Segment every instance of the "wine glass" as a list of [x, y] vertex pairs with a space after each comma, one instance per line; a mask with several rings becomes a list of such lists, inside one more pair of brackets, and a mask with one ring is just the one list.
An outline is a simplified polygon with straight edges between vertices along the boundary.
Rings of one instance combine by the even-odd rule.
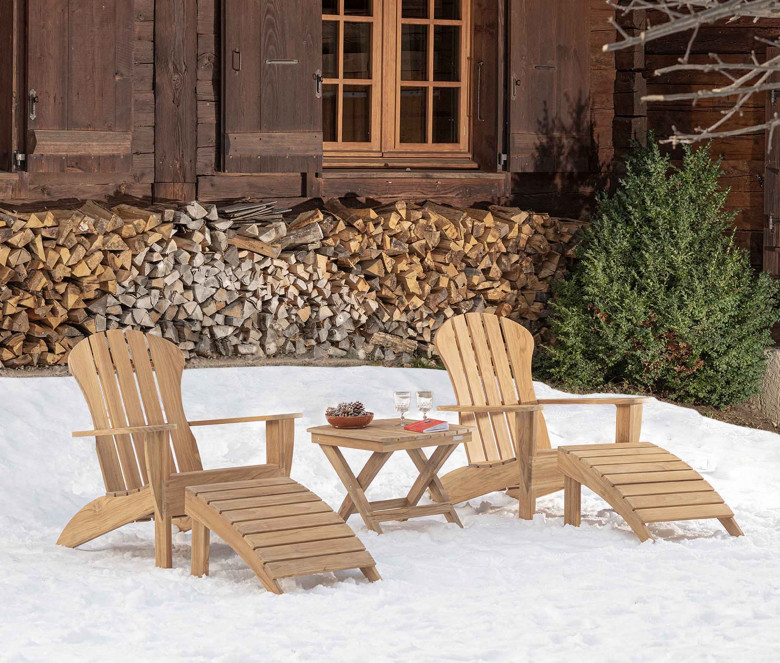
[[400, 426], [404, 426], [406, 424], [405, 417], [406, 412], [409, 410], [411, 403], [411, 393], [408, 391], [396, 391], [394, 394], [394, 403], [396, 411], [400, 413]]
[[428, 420], [428, 413], [433, 407], [433, 391], [418, 391], [416, 395], [417, 399], [417, 407], [423, 416], [423, 420]]

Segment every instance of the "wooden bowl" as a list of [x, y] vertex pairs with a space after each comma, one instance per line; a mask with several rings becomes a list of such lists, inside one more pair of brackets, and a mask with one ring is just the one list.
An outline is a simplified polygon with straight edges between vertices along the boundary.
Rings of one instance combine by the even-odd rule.
[[366, 428], [372, 421], [374, 417], [373, 412], [364, 416], [350, 417], [326, 416], [327, 419], [330, 425], [338, 429], [359, 429]]

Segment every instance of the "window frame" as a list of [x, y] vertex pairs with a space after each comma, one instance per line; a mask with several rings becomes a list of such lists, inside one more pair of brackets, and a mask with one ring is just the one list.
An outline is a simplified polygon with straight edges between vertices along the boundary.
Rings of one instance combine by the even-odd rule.
[[[435, 0], [429, 0], [429, 17], [425, 19], [402, 18], [402, 0], [372, 0], [373, 17], [343, 16], [344, 0], [338, 0], [338, 15], [323, 13], [323, 21], [332, 20], [339, 22], [338, 55], [338, 79], [323, 79], [323, 85], [338, 84], [337, 135], [341, 136], [343, 116], [343, 85], [372, 83], [371, 117], [372, 141], [365, 143], [323, 142], [324, 165], [333, 167], [378, 165], [417, 166], [429, 164], [444, 165], [443, 161], [471, 165], [471, 63], [473, 42], [472, 27], [472, 12], [473, 0], [461, 0], [461, 18], [457, 20], [434, 19]], [[460, 90], [458, 116], [458, 143], [400, 143], [401, 87], [425, 87], [427, 97], [427, 140], [431, 142], [433, 131], [433, 88], [455, 88]], [[374, 26], [372, 45], [372, 80], [343, 79], [343, 26], [345, 22], [372, 22]], [[424, 81], [401, 81], [401, 60], [402, 24], [419, 24], [428, 26], [428, 79]], [[459, 72], [459, 81], [433, 81], [433, 55], [435, 47], [432, 38], [435, 25], [453, 25], [461, 28]], [[387, 39], [376, 39], [376, 35], [386, 35]]]

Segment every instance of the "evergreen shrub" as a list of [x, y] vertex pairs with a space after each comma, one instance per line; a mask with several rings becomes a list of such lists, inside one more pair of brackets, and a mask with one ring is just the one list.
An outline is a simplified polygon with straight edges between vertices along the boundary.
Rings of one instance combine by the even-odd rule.
[[684, 402], [722, 406], [743, 401], [758, 391], [765, 368], [764, 350], [773, 343], [769, 329], [778, 319], [777, 284], [770, 276], [753, 271], [746, 252], [734, 244], [733, 213], [723, 209], [729, 191], [719, 187], [720, 163], [711, 161], [708, 145], [695, 150], [686, 146], [681, 167], [674, 166], [651, 136], [648, 147], [635, 146], [627, 161], [627, 170], [614, 194], [599, 196], [597, 212], [579, 247], [577, 268], [570, 279], [557, 285], [552, 326], [556, 341], [541, 364], [550, 378], [575, 388], [594, 389], [609, 384], [633, 387]]

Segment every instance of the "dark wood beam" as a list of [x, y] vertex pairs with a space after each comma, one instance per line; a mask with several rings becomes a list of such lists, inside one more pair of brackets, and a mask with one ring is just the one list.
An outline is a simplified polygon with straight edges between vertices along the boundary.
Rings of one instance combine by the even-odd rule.
[[157, 200], [187, 200], [196, 198], [197, 126], [197, 4], [191, 0], [155, 0], [155, 34], [154, 57], [155, 79], [155, 171], [154, 194]]
[[0, 3], [0, 26], [5, 26], [0, 32], [0, 171], [10, 171], [13, 167], [13, 151], [17, 148], [19, 136], [18, 126], [19, 100], [22, 93], [19, 87], [21, 77], [19, 44], [24, 30], [22, 0], [8, 0]]

